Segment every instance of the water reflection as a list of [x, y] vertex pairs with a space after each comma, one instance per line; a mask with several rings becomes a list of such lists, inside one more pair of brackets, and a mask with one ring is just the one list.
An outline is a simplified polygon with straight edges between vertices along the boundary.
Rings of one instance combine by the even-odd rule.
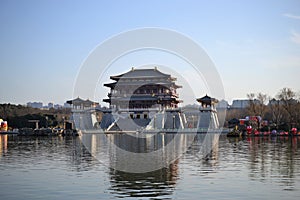
[[[41, 136], [43, 137], [27, 136], [4, 135], [0, 135], [0, 160], [3, 166], [5, 163], [6, 165], [11, 164], [15, 166], [28, 165], [41, 165], [50, 161], [66, 161], [71, 168], [70, 169], [78, 171], [83, 170], [87, 170], [89, 166], [95, 165], [98, 161], [95, 160], [82, 144], [78, 137], [61, 137], [57, 136], [53, 137], [49, 137]], [[41, 166], [44, 168], [45, 166]]]
[[271, 177], [281, 184], [282, 186], [286, 186], [287, 190], [293, 189], [294, 183], [294, 179], [295, 175], [300, 173], [299, 167], [294, 167], [300, 165], [299, 155], [299, 151], [300, 145], [299, 146], [300, 138], [298, 137], [282, 137], [266, 138], [254, 137], [248, 139], [249, 147], [249, 176], [253, 179], [257, 179], [261, 181], [265, 181]]
[[1, 159], [2, 155], [6, 153], [7, 151], [7, 147], [8, 135], [0, 135], [0, 157]]
[[[165, 199], [163, 198], [192, 199], [206, 198], [226, 199], [238, 197], [269, 199], [283, 198], [288, 199], [294, 199], [300, 195], [300, 137], [271, 137], [231, 138], [221, 135], [208, 157], [200, 157], [203, 146], [204, 136], [200, 134], [193, 138], [193, 142], [184, 155], [163, 168], [145, 173], [130, 173], [114, 169], [115, 164], [121, 165], [126, 159], [110, 145], [112, 141], [130, 152], [152, 152], [164, 145], [169, 144], [174, 135], [162, 135], [140, 140], [122, 135], [97, 135], [91, 134], [82, 138], [74, 137], [27, 137], [0, 135], [0, 193], [4, 199], [34, 199], [35, 195], [47, 199], [59, 198], [64, 199], [95, 199], [100, 198], [111, 199], [129, 197]], [[183, 149], [180, 145], [184, 145], [190, 140], [189, 135], [181, 135], [179, 140], [173, 144], [172, 149]], [[101, 155], [100, 162], [91, 154]], [[90, 146], [90, 150], [83, 145], [81, 139]], [[139, 162], [134, 164], [139, 167]], [[127, 163], [131, 161], [127, 158]]]
[[[140, 134], [111, 134], [107, 135], [101, 134], [83, 134], [81, 138], [84, 145], [91, 153], [95, 157], [104, 164], [108, 165], [108, 167], [121, 171], [135, 173], [142, 173], [154, 171], [170, 165], [189, 149], [193, 144], [197, 144], [197, 153], [198, 157], [205, 156], [210, 153], [212, 148], [217, 142], [219, 134], [201, 134], [197, 135], [191, 134], [148, 134], [144, 135]], [[196, 149], [192, 150], [195, 154]]]
[[164, 168], [154, 171], [146, 173], [129, 173], [116, 170], [112, 169], [110, 170], [111, 186], [109, 190], [113, 194], [117, 197], [150, 197], [154, 198], [155, 197], [159, 197], [159, 199], [163, 199], [167, 198], [170, 199], [175, 188], [179, 173], [178, 168], [178, 160], [171, 164], [170, 164], [168, 168]]

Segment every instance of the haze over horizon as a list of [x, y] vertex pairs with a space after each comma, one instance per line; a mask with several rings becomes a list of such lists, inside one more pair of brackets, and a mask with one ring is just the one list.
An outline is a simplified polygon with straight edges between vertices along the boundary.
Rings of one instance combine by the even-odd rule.
[[[49, 0], [41, 1], [1, 0], [0, 5], [0, 21], [1, 25], [0, 40], [1, 97], [0, 103], [26, 104], [26, 102], [40, 101], [46, 104], [50, 102], [62, 104], [73, 96], [73, 86], [81, 66], [92, 50], [107, 39], [122, 32], [145, 27], [154, 27], [176, 31], [187, 36], [200, 45], [214, 62], [222, 80], [225, 92], [225, 99], [230, 102], [234, 99], [245, 99], [248, 93], [265, 93], [273, 97], [285, 86], [296, 92], [300, 92], [299, 76], [300, 72], [300, 1], [295, 0], [279, 1], [220, 1], [162, 1], [73, 1], [67, 0], [61, 1]], [[120, 60], [110, 72], [114, 75], [129, 71], [132, 66], [141, 66], [142, 60], [134, 61], [134, 55], [141, 56], [140, 54], [135, 54], [125, 60]], [[169, 59], [170, 68], [176, 73], [181, 74], [180, 61], [159, 53], [159, 55]], [[107, 106], [102, 100], [107, 95], [108, 89], [100, 90], [96, 98], [83, 96]], [[157, 54], [149, 52], [147, 63], [152, 58], [154, 63], [158, 62]], [[109, 82], [108, 76], [99, 85]], [[203, 91], [199, 96], [205, 95]], [[185, 100], [185, 95], [180, 97]]]

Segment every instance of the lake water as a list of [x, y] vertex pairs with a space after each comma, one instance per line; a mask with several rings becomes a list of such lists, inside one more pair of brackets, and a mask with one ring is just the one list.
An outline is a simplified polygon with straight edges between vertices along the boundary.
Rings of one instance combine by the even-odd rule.
[[[264, 138], [255, 137], [242, 140], [221, 135], [217, 144], [212, 150], [210, 157], [203, 159], [198, 155], [201, 144], [200, 140], [196, 140], [181, 157], [177, 159], [166, 167], [155, 171], [142, 173], [132, 173], [116, 170], [109, 155], [100, 150], [109, 150], [110, 146], [106, 144], [105, 139], [95, 144], [91, 141], [91, 146], [104, 158], [96, 159], [92, 150], [83, 145], [88, 138], [72, 137], [27, 137], [0, 135], [0, 199], [115, 199], [123, 198], [130, 199], [299, 199], [300, 195], [300, 137], [290, 138], [286, 137]], [[139, 152], [141, 148], [149, 152], [149, 146], [159, 148], [161, 137], [157, 137], [152, 145], [146, 145], [139, 143], [127, 143], [130, 151]], [[127, 141], [125, 135], [108, 136], [102, 135], [98, 140], [104, 137], [113, 137], [114, 141]]]

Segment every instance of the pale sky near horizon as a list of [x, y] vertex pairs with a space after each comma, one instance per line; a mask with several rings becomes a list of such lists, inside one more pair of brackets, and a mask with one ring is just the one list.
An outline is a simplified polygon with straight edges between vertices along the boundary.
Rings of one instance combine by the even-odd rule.
[[[174, 0], [158, 1], [111, 1], [31, 0], [24, 1], [10, 0], [0, 0], [0, 68], [1, 72], [0, 103], [7, 103], [24, 104], [31, 101], [52, 102], [62, 104], [73, 96], [73, 85], [81, 65], [93, 49], [107, 39], [122, 32], [143, 27], [155, 27], [177, 31], [189, 37], [203, 48], [214, 62], [222, 80], [225, 92], [226, 100], [246, 98], [247, 93], [254, 92], [262, 92], [274, 97], [283, 87], [288, 87], [296, 92], [300, 92], [300, 1], [284, 0], [271, 0], [261, 1], [257, 0], [241, 1], [178, 1]], [[123, 66], [122, 70], [115, 69], [114, 73], [119, 74], [132, 68], [136, 63], [126, 63], [127, 66]], [[100, 90], [97, 99], [89, 98], [99, 102], [103, 105], [102, 99], [106, 97], [107, 93]]]

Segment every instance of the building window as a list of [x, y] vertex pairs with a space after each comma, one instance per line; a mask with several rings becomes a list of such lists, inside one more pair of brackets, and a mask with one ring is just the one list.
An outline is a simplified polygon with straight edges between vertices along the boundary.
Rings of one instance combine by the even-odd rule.
[[148, 115], [146, 114], [144, 114], [144, 119], [147, 119], [148, 117]]
[[136, 117], [138, 119], [140, 119], [140, 114], [137, 114]]

